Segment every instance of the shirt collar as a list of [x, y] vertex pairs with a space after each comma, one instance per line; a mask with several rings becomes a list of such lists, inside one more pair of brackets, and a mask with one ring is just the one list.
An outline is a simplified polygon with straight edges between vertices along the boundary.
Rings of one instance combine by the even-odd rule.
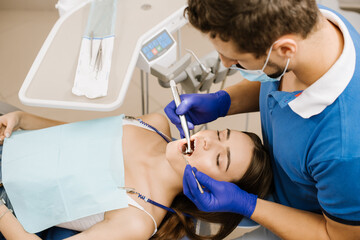
[[345, 89], [352, 78], [355, 69], [356, 57], [355, 47], [349, 32], [344, 22], [334, 13], [330, 11], [321, 9], [321, 11], [324, 16], [339, 27], [342, 32], [344, 39], [344, 46], [342, 54], [328, 72], [310, 86], [303, 91], [302, 94], [290, 102], [289, 105], [292, 110], [303, 118], [309, 118], [322, 112], [325, 108], [333, 103]]

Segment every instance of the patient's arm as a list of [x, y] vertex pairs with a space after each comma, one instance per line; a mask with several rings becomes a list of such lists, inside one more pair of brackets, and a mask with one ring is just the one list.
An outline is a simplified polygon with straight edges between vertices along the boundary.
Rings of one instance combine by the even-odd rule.
[[[111, 211], [106, 213], [104, 221], [100, 222], [89, 229], [83, 232], [66, 239], [69, 240], [112, 240], [125, 239], [142, 240], [149, 239], [154, 231], [154, 223], [148, 215], [142, 211], [136, 208], [129, 206], [131, 207]], [[7, 240], [21, 240], [25, 239], [30, 240], [42, 240], [37, 235], [26, 232], [22, 226], [12, 213], [8, 212], [0, 219], [0, 230]], [[0, 212], [2, 213], [8, 209], [4, 205], [0, 207]]]
[[63, 124], [66, 122], [62, 122], [44, 118], [20, 111], [16, 111], [0, 116], [0, 142], [1, 140], [2, 142], [5, 137], [10, 137], [11, 133], [15, 130], [20, 129], [29, 130], [40, 129]]
[[[29, 234], [31, 233], [26, 232], [22, 226], [16, 218], [11, 212], [7, 212], [0, 220], [0, 231], [6, 239], [11, 240], [21, 240], [25, 239], [29, 240], [33, 240], [37, 239], [41, 240], [41, 238], [40, 238], [34, 234]], [[1, 205], [3, 206], [0, 206], [0, 214], [2, 214], [7, 211], [8, 211], [7, 207], [5, 205]]]
[[128, 208], [120, 209], [111, 211], [106, 213], [104, 221], [96, 224], [89, 229], [83, 232], [66, 239], [68, 240], [114, 240], [123, 239], [144, 240], [149, 239], [154, 231], [154, 223], [150, 217], [144, 212], [134, 207], [130, 206]]
[[32, 130], [45, 128], [59, 125], [64, 124], [66, 123], [64, 122], [58, 121], [45, 118], [28, 113], [24, 112], [18, 112], [18, 113], [20, 116], [20, 128], [26, 130]]

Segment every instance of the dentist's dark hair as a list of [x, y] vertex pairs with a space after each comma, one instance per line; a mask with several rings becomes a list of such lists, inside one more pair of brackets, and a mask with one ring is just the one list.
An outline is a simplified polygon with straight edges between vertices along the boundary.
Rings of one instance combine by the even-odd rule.
[[209, 33], [211, 38], [218, 37], [225, 42], [232, 40], [237, 46], [239, 52], [253, 53], [257, 57], [263, 56], [273, 43], [280, 37], [287, 34], [298, 34], [304, 39], [311, 33], [319, 19], [320, 14], [315, 0], [217, 0], [188, 0], [188, 5], [184, 12], [192, 26], [204, 33]]
[[[171, 240], [176, 239], [180, 239], [186, 236], [191, 239], [198, 240], [204, 240], [208, 239], [215, 240], [219, 240], [223, 239], [231, 233], [238, 225], [243, 217], [242, 215], [228, 212], [203, 212], [197, 209], [193, 202], [188, 199], [183, 193], [179, 193], [175, 198], [171, 206], [176, 212], [176, 214], [168, 212], [162, 222], [156, 234], [151, 239]], [[256, 134], [248, 132], [243, 132], [250, 137], [254, 144], [251, 162], [247, 170], [241, 179], [234, 183], [242, 189], [250, 193], [256, 194], [260, 198], [264, 198], [272, 191], [272, 173], [269, 156], [259, 137]], [[201, 236], [195, 233], [195, 219], [211, 223], [218, 223], [219, 229], [215, 234], [207, 236]], [[183, 213], [193, 216], [193, 218], [185, 217]]]

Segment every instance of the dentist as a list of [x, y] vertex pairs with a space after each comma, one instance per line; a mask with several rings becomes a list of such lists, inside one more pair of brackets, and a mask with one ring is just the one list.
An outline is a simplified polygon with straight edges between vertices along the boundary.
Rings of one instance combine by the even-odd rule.
[[165, 111], [170, 120], [181, 130], [178, 114], [187, 114], [189, 128], [232, 114], [260, 111], [263, 140], [270, 153], [274, 175], [274, 202], [266, 201], [246, 192], [232, 184], [215, 180], [194, 169], [197, 179], [207, 190], [203, 195], [199, 192], [190, 168], [186, 169], [183, 181], [185, 194], [203, 211], [226, 212], [234, 212], [250, 218], [264, 226], [243, 237], [249, 239], [360, 239], [360, 186], [359, 182], [360, 170], [360, 93], [360, 35], [347, 20], [333, 10], [317, 5], [315, 0], [189, 0], [185, 11], [191, 24], [206, 35], [218, 52], [225, 67], [237, 67], [246, 80], [218, 92], [207, 94], [186, 94], [181, 96], [182, 102], [176, 110], [174, 102], [169, 103]]

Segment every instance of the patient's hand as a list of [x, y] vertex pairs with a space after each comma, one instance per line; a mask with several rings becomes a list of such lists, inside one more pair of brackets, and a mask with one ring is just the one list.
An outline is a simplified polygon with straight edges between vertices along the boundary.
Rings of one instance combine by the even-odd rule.
[[3, 144], [5, 137], [10, 137], [13, 131], [19, 129], [21, 116], [21, 112], [19, 111], [15, 111], [17, 112], [13, 112], [0, 116], [0, 144]]

